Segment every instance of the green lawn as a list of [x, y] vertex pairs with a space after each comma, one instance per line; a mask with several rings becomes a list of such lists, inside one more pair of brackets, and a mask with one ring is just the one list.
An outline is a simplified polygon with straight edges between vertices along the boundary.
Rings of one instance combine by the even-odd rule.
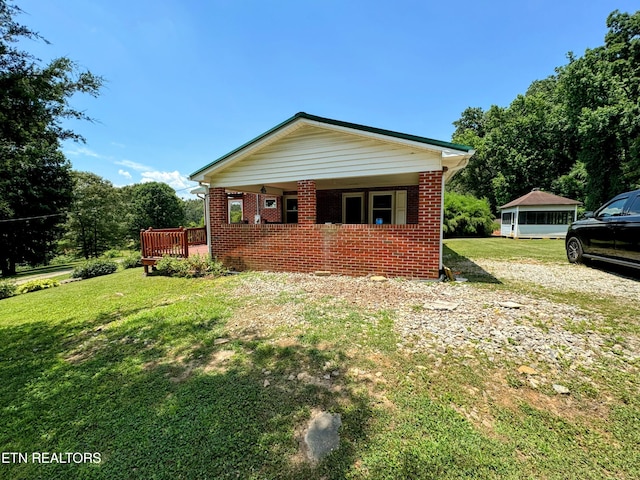
[[[457, 357], [450, 353], [407, 353], [398, 349], [392, 311], [363, 310], [345, 302], [311, 301], [303, 295], [254, 298], [249, 291], [239, 296], [235, 288], [246, 274], [215, 279], [184, 279], [142, 276], [140, 268], [0, 300], [0, 452], [27, 452], [29, 463], [0, 463], [0, 478], [22, 479], [43, 478], [185, 478], [397, 479], [414, 478], [640, 478], [640, 407], [637, 374], [607, 371], [599, 364], [589, 373], [594, 384], [573, 396], [571, 408], [564, 411], [552, 393], [530, 404], [519, 380], [508, 377], [514, 366], [507, 361]], [[300, 429], [316, 410], [326, 410], [342, 414], [341, 448], [316, 466], [308, 463], [300, 452]], [[505, 242], [509, 250], [489, 241], [451, 240], [446, 245], [454, 254], [514, 258], [531, 255], [536, 262], [559, 260], [563, 242]], [[233, 333], [235, 322], [256, 314], [268, 316], [275, 308], [303, 303], [301, 323], [241, 337]], [[33, 452], [99, 452], [100, 464], [39, 464], [31, 462]], [[302, 371], [321, 376], [327, 369], [339, 371], [332, 388], [288, 379]], [[485, 399], [479, 392], [499, 389], [505, 397]], [[470, 421], [466, 410], [491, 421]], [[607, 406], [591, 412], [598, 399]]]
[[558, 262], [567, 263], [564, 241], [556, 239], [544, 239], [518, 240], [496, 237], [489, 238], [449, 239], [445, 240], [445, 252], [452, 253], [465, 257], [473, 259], [517, 260], [524, 259], [550, 263]]

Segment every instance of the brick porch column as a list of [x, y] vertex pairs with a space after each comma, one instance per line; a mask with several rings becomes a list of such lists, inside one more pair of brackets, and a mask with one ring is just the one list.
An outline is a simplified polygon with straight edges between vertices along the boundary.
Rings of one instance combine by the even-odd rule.
[[441, 220], [442, 192], [442, 171], [432, 171], [428, 172], [419, 172], [418, 205], [418, 224], [423, 224], [437, 226], [439, 231]]
[[298, 208], [298, 224], [316, 224], [316, 184], [315, 180], [301, 180], [297, 182]]
[[211, 226], [224, 224], [228, 223], [227, 201], [227, 197], [224, 187], [209, 188], [210, 222]]

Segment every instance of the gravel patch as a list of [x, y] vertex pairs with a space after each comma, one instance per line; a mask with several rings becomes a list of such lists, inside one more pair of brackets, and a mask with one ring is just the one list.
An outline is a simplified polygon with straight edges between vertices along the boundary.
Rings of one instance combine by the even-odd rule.
[[640, 297], [640, 281], [582, 265], [568, 264], [564, 265], [552, 264], [538, 264], [507, 262], [488, 260], [480, 260], [475, 263], [483, 269], [495, 277], [501, 279], [533, 283], [542, 287], [565, 291], [573, 291], [593, 294], [599, 297], [620, 297], [635, 301]]
[[[387, 310], [394, 312], [395, 328], [401, 339], [398, 347], [414, 352], [431, 352], [441, 354], [452, 351], [464, 355], [483, 353], [491, 360], [504, 357], [518, 361], [573, 369], [592, 365], [598, 357], [606, 357], [628, 366], [640, 359], [638, 338], [627, 338], [623, 345], [616, 344], [608, 337], [589, 328], [597, 318], [594, 313], [585, 311], [573, 305], [557, 303], [502, 289], [491, 290], [469, 283], [451, 283], [392, 280], [382, 282], [366, 277], [322, 276], [287, 273], [269, 273], [244, 277], [237, 291], [239, 295], [251, 297], [237, 325], [240, 330], [267, 332], [278, 325], [304, 326], [301, 314], [307, 300], [314, 300], [327, 307], [337, 304], [351, 304], [368, 312]], [[580, 291], [603, 295], [613, 295], [636, 302], [640, 291], [639, 282], [581, 266], [569, 265], [564, 266], [482, 261], [477, 264], [497, 278], [530, 282], [555, 290]]]

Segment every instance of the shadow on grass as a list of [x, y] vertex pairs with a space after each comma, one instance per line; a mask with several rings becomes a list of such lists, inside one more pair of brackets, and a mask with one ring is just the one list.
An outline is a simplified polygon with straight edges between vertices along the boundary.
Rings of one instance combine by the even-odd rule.
[[453, 271], [455, 275], [466, 278], [473, 283], [485, 283], [500, 284], [502, 282], [478, 265], [468, 258], [459, 254], [448, 246], [443, 244], [443, 263]]
[[[30, 463], [2, 465], [1, 477], [11, 478], [344, 478], [355, 462], [355, 443], [366, 442], [368, 421], [373, 416], [371, 398], [341, 383], [342, 375], [332, 380], [323, 379], [323, 366], [344, 357], [342, 352], [299, 345], [280, 347], [261, 340], [222, 340], [217, 336], [223, 332], [221, 317], [189, 322], [176, 322], [175, 317], [137, 312], [124, 323], [103, 317], [81, 330], [67, 330], [40, 322], [2, 329], [0, 379], [5, 382], [0, 393], [0, 451], [8, 452], [100, 452], [101, 464], [44, 464]], [[342, 414], [341, 447], [318, 465], [309, 464], [301, 447], [300, 435], [314, 411], [322, 410]], [[314, 381], [298, 381], [297, 374], [305, 370]]]

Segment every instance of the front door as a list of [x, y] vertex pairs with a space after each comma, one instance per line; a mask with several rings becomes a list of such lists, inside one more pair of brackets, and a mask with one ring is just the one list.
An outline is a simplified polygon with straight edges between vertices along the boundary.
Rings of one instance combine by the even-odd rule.
[[364, 193], [350, 193], [346, 194], [343, 194], [343, 202], [342, 208], [343, 216], [342, 221], [346, 224], [360, 224], [364, 223]]

